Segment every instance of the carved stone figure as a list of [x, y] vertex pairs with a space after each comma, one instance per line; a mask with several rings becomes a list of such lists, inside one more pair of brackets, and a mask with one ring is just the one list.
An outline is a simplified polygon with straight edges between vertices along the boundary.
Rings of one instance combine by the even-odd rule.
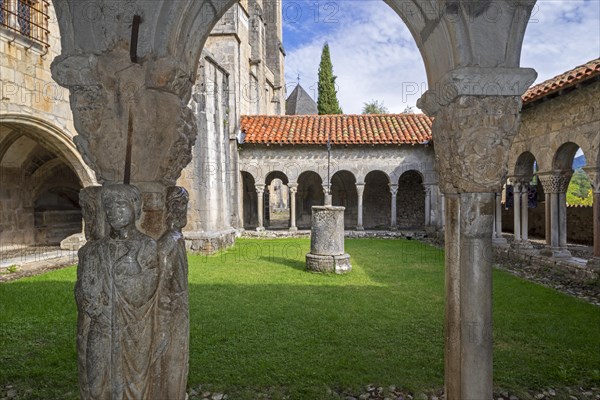
[[167, 213], [167, 230], [159, 240], [158, 245], [160, 276], [157, 313], [160, 327], [156, 345], [158, 358], [155, 368], [156, 376], [161, 378], [155, 380], [156, 388], [154, 392], [156, 399], [165, 399], [182, 400], [186, 398], [186, 389], [188, 370], [189, 328], [188, 295], [188, 267], [185, 241], [181, 230], [187, 223], [187, 208], [189, 197], [188, 192], [182, 187], [172, 186], [167, 189], [166, 201]]
[[152, 371], [156, 352], [153, 346], [153, 335], [156, 327], [155, 308], [159, 274], [156, 241], [138, 231], [135, 224], [141, 214], [141, 195], [136, 187], [128, 185], [110, 185], [102, 188], [101, 205], [111, 232], [102, 238], [92, 239], [80, 252], [79, 273], [76, 292], [77, 303], [84, 315], [79, 318], [80, 324], [78, 328], [79, 348], [85, 355], [79, 358], [79, 373], [82, 399], [152, 399]]

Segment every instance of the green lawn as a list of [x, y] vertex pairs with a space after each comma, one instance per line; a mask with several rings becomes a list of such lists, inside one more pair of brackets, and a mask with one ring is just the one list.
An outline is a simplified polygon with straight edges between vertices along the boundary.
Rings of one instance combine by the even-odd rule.
[[[230, 394], [230, 399], [251, 398], [254, 389], [290, 395], [292, 399], [325, 399], [326, 388], [358, 388], [367, 384], [392, 385], [414, 391], [441, 388], [443, 384], [443, 340], [444, 280], [442, 252], [416, 241], [362, 239], [346, 241], [346, 250], [352, 257], [353, 272], [345, 276], [308, 274], [304, 270], [304, 257], [309, 248], [308, 239], [242, 240], [231, 250], [212, 257], [190, 256], [190, 298], [191, 328], [190, 385], [209, 384]], [[503, 272], [494, 271], [494, 377], [497, 388], [520, 392], [535, 388], [600, 385], [600, 309], [546, 288], [526, 282]], [[21, 393], [30, 388], [27, 399], [77, 399], [75, 339], [76, 310], [72, 294], [76, 271], [74, 267], [0, 285], [0, 388], [9, 382]]]

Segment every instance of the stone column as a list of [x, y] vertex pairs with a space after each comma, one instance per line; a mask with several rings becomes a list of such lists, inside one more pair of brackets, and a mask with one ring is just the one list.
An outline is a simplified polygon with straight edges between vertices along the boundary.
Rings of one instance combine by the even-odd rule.
[[587, 265], [591, 268], [600, 271], [600, 168], [589, 167], [585, 167], [584, 170], [590, 178], [592, 184], [593, 190], [593, 257], [589, 259]]
[[264, 199], [265, 185], [263, 184], [257, 184], [256, 186], [258, 209], [258, 227], [255, 229], [259, 232], [260, 232], [265, 230], [264, 225]]
[[365, 185], [364, 183], [359, 184], [357, 182], [356, 186], [358, 198], [358, 217], [356, 230], [361, 231], [365, 230], [364, 229], [363, 224], [363, 197]]
[[[100, 308], [92, 313], [87, 306], [78, 308], [78, 361], [80, 398], [126, 398], [132, 393], [143, 393], [146, 398], [185, 399], [188, 365], [188, 346], [187, 261], [181, 229], [186, 225], [187, 194], [174, 186], [183, 169], [192, 160], [191, 150], [197, 135], [196, 121], [188, 104], [196, 70], [189, 70], [170, 55], [151, 54], [141, 63], [133, 62], [126, 40], [117, 36], [123, 32], [131, 33], [131, 28], [111, 25], [103, 30], [115, 35], [109, 40], [100, 39], [95, 45], [77, 47], [77, 51], [64, 51], [52, 64], [52, 76], [59, 84], [69, 89], [74, 125], [78, 133], [74, 140], [81, 155], [103, 187], [98, 211], [110, 225], [110, 234], [104, 232], [80, 252], [76, 296], [79, 304], [96, 304]], [[100, 327], [94, 340], [86, 341], [86, 321]], [[106, 288], [101, 302], [98, 297], [98, 287]], [[107, 320], [98, 315], [125, 316]], [[136, 366], [134, 373], [125, 366], [132, 363]], [[86, 221], [88, 225], [98, 223], [92, 218]], [[120, 269], [121, 273], [112, 274], [113, 268]], [[120, 260], [114, 263], [97, 260]], [[77, 24], [82, 31], [85, 24]]]
[[[571, 173], [563, 173], [554, 171], [545, 173], [537, 173], [546, 195], [546, 202], [550, 204], [546, 206], [546, 240], [550, 242], [539, 254], [559, 258], [569, 258], [571, 255], [566, 248], [561, 249], [561, 228], [566, 229], [566, 203], [563, 212], [565, 215], [561, 216], [561, 209], [560, 202], [561, 198], [560, 193], [566, 193], [571, 176]], [[566, 232], [563, 234], [566, 242]]]
[[398, 185], [396, 184], [389, 184], [391, 196], [391, 219], [390, 230], [394, 231], [397, 230], [397, 201]]
[[497, 245], [503, 246], [507, 244], [507, 242], [502, 235], [502, 193], [500, 192], [495, 194], [495, 223], [494, 225], [495, 233], [493, 237], [493, 243]]
[[424, 185], [425, 193], [425, 227], [427, 227], [431, 225], [431, 189], [432, 191], [431, 185]]
[[514, 222], [514, 237], [513, 246], [518, 247], [521, 241], [521, 209], [520, 205], [521, 193], [521, 188], [522, 186], [520, 182], [514, 180], [513, 185], [513, 200]]
[[294, 232], [298, 230], [296, 223], [296, 196], [298, 185], [297, 183], [290, 183], [288, 184], [290, 196], [290, 226], [289, 231]]
[[[520, 92], [512, 96], [481, 96], [459, 95], [438, 109], [434, 99], [433, 105], [428, 104], [428, 98], [420, 99], [419, 106], [434, 117], [433, 130], [436, 140], [436, 160], [440, 187], [445, 196], [445, 224], [446, 267], [445, 375], [446, 395], [448, 400], [476, 399], [491, 399], [493, 394], [492, 329], [492, 260], [491, 245], [496, 193], [501, 191], [503, 178], [507, 175], [508, 152], [518, 129], [521, 103]], [[527, 78], [527, 72], [521, 69], [523, 79], [529, 83], [535, 76]], [[513, 76], [517, 77], [520, 70], [516, 70]]]
[[327, 206], [331, 206], [332, 204], [331, 185], [323, 185], [324, 199], [324, 205]]

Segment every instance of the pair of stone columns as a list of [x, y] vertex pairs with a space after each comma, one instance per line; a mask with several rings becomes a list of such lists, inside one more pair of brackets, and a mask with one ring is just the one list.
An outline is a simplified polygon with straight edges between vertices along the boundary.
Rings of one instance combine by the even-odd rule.
[[528, 211], [529, 198], [528, 193], [529, 183], [533, 177], [515, 177], [514, 179], [513, 192], [514, 214], [514, 238], [513, 247], [523, 250], [530, 250], [533, 248], [528, 238], [528, 221], [529, 209]]
[[567, 247], [567, 217], [566, 194], [573, 171], [553, 171], [553, 172], [537, 174], [544, 189], [545, 195], [545, 227], [546, 247], [540, 254], [558, 258], [569, 258], [571, 255]]
[[498, 193], [495, 193], [495, 200], [494, 223], [492, 241], [495, 244], [501, 246], [507, 246], [507, 241], [502, 235], [502, 192]]
[[[257, 184], [256, 186], [258, 209], [258, 225], [256, 229], [259, 233], [260, 232], [265, 230], [264, 223], [264, 200], [265, 184]], [[297, 183], [290, 183], [288, 185], [290, 196], [290, 226], [289, 230], [293, 232], [298, 230], [296, 224], [296, 196], [298, 185]]]

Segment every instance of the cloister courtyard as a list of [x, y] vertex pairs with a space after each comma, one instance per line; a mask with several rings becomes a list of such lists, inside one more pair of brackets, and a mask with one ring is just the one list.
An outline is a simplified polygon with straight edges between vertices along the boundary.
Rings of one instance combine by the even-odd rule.
[[[444, 252], [440, 248], [415, 240], [393, 239], [346, 239], [346, 249], [352, 258], [353, 272], [343, 276], [306, 273], [304, 258], [310, 247], [307, 238], [287, 239], [239, 239], [234, 247], [212, 256], [189, 255], [190, 343], [190, 370], [188, 384], [189, 399], [428, 399], [441, 398], [443, 387]], [[494, 399], [598, 399], [600, 382], [600, 308], [547, 287], [521, 279], [496, 267], [493, 276], [493, 332], [485, 333], [493, 336]], [[0, 399], [77, 399], [76, 308], [73, 294], [77, 269], [73, 266], [0, 285]]]

